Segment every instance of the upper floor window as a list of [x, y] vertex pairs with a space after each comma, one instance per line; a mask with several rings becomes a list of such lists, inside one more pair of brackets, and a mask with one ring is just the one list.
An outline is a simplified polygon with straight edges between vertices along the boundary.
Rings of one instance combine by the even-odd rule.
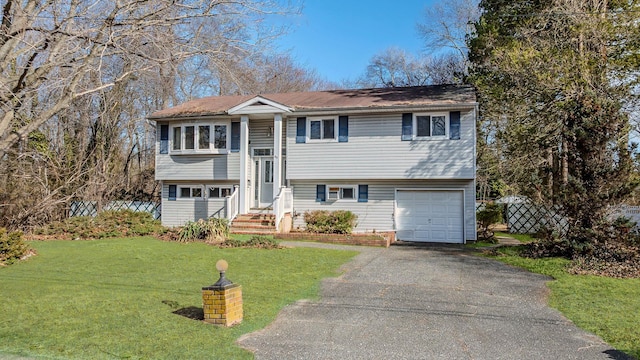
[[309, 118], [308, 121], [308, 127], [307, 125], [308, 132], [307, 136], [309, 140], [324, 140], [335, 141], [337, 140], [336, 123], [336, 118]]
[[415, 131], [414, 137], [418, 138], [448, 138], [449, 119], [448, 114], [444, 113], [440, 114], [415, 114], [413, 121], [413, 128]]
[[204, 124], [188, 124], [176, 125], [172, 127], [172, 144], [171, 148], [173, 153], [222, 153], [229, 149], [227, 139], [229, 126], [226, 124], [214, 124], [206, 123]]
[[452, 111], [447, 113], [416, 113], [418, 114], [406, 113], [402, 113], [402, 134], [401, 139], [404, 141], [442, 139], [461, 140], [461, 111]]

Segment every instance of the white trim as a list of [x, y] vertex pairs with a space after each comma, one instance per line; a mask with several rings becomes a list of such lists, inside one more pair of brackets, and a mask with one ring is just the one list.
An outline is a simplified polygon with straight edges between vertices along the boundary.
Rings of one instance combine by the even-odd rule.
[[[194, 121], [192, 122], [188, 122], [172, 124], [169, 124], [169, 155], [182, 155], [205, 154], [226, 154], [230, 153], [231, 121]], [[226, 148], [215, 148], [215, 126], [226, 126], [225, 136]], [[201, 126], [209, 126], [209, 148], [201, 149], [199, 145], [199, 134]], [[194, 126], [194, 149], [185, 149], [186, 137], [186, 132], [184, 128]], [[180, 128], [180, 149], [174, 149], [175, 137], [175, 133], [174, 132], [176, 128]]]
[[246, 213], [249, 208], [250, 191], [247, 172], [248, 172], [249, 150], [249, 140], [248, 117], [247, 115], [242, 115], [240, 123], [240, 172], [239, 197], [239, 213], [243, 214]]
[[[215, 184], [213, 185], [207, 185], [206, 188], [206, 198], [211, 199], [223, 199], [229, 196], [233, 193], [234, 187], [234, 185], [219, 185]], [[219, 190], [219, 196], [217, 197], [211, 197], [210, 194], [210, 190], [214, 188], [218, 188]], [[225, 196], [221, 196], [223, 195], [221, 194], [223, 189], [225, 189], [229, 191], [229, 195]]]
[[[425, 112], [421, 113], [413, 113], [412, 124], [412, 140], [438, 140], [449, 139], [450, 123], [450, 117], [449, 113], [443, 112]], [[429, 126], [430, 134], [428, 135], [418, 136], [417, 132], [418, 130], [418, 122], [417, 124], [418, 117], [424, 117], [429, 116]], [[445, 135], [432, 135], [434, 129], [433, 122], [433, 117], [440, 117], [444, 117], [445, 123]]]
[[284, 176], [283, 175], [283, 161], [282, 157], [283, 139], [283, 118], [281, 114], [276, 114], [274, 117], [274, 124], [273, 128], [274, 132], [273, 141], [274, 139], [273, 160], [274, 164], [273, 175], [273, 189], [272, 193], [274, 198], [279, 195], [280, 191], [280, 187], [282, 186]]
[[[227, 113], [231, 115], [242, 114], [256, 114], [273, 113], [277, 112], [279, 113], [284, 112], [288, 113], [294, 110], [285, 105], [265, 98], [261, 96], [257, 96], [246, 101], [227, 110]], [[263, 106], [259, 105], [256, 106], [257, 103], [265, 104]], [[250, 107], [253, 105], [252, 109]]]
[[[326, 191], [325, 198], [326, 196], [325, 202], [334, 202], [338, 201], [343, 202], [358, 202], [359, 198], [359, 184], [325, 184], [325, 193]], [[353, 190], [353, 198], [343, 198], [342, 196], [344, 188], [349, 188]], [[330, 198], [329, 194], [332, 187], [334, 188], [338, 188], [338, 198]]]
[[[177, 185], [177, 189], [176, 200], [184, 200], [186, 199], [201, 200], [205, 199], [206, 195], [205, 192], [206, 190], [204, 185], [200, 184], [175, 184]], [[189, 189], [189, 193], [190, 193], [189, 197], [186, 197], [182, 196], [182, 189]], [[193, 190], [196, 189], [200, 189], [201, 193], [201, 196], [197, 197], [193, 195]]]
[[458, 191], [462, 192], [462, 228], [463, 244], [466, 244], [467, 240], [466, 225], [466, 192], [465, 188], [453, 187], [447, 188], [449, 187], [432, 188], [434, 187], [425, 187], [423, 188], [394, 188], [393, 218], [393, 230], [397, 232], [397, 221], [396, 219], [398, 211], [397, 212], [398, 192], [401, 191]]
[[[338, 142], [339, 122], [339, 117], [335, 115], [331, 116], [313, 117], [307, 117], [306, 122], [306, 142], [314, 143], [317, 142]], [[334, 138], [324, 138], [324, 121], [333, 119], [334, 125]], [[319, 121], [321, 128], [320, 139], [311, 139], [311, 122], [316, 122]]]

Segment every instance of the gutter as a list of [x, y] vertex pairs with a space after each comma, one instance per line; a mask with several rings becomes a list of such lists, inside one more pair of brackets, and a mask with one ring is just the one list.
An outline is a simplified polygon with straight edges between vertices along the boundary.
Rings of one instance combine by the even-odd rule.
[[[352, 114], [389, 113], [401, 111], [406, 112], [449, 110], [473, 110], [477, 108], [479, 102], [472, 102], [468, 103], [425, 105], [401, 106], [375, 107], [351, 107], [347, 108], [343, 107], [325, 108], [294, 108], [292, 112], [287, 114], [287, 117], [300, 116], [308, 116], [323, 115], [327, 113]], [[151, 116], [146, 118], [151, 121], [190, 120], [196, 119], [200, 120], [213, 119], [230, 119], [234, 117], [226, 112], [220, 112], [216, 113], [206, 113], [186, 114], [174, 116]]]

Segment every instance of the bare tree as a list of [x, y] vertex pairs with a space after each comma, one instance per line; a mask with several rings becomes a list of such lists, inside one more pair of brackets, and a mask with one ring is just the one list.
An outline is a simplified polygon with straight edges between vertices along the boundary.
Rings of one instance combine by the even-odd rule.
[[468, 50], [466, 43], [467, 36], [471, 34], [473, 30], [473, 25], [478, 19], [480, 15], [480, 10], [478, 4], [479, 0], [449, 0], [436, 3], [432, 6], [425, 9], [424, 21], [417, 25], [418, 31], [425, 41], [425, 44], [429, 51], [445, 48], [453, 50], [458, 57], [466, 61]]
[[239, 57], [231, 58], [222, 64], [217, 66], [220, 86], [219, 94], [224, 95], [278, 93], [327, 89], [335, 86], [329, 82], [323, 79], [314, 71], [295, 64], [292, 58], [286, 54], [269, 55], [265, 54], [256, 54], [255, 56], [244, 58]]
[[183, 101], [189, 97], [210, 94], [220, 86], [219, 81], [210, 81], [221, 67], [215, 68], [232, 57], [242, 62], [263, 52], [273, 37], [280, 33], [280, 29], [265, 28], [263, 16], [296, 11], [286, 3], [275, 0], [147, 0], [69, 0], [65, 1], [7, 0], [1, 2], [0, 41], [0, 183], [0, 226], [23, 227], [63, 216], [60, 206], [73, 197], [98, 200], [114, 197], [123, 198], [153, 194], [157, 189], [153, 179], [155, 130], [144, 119], [151, 111]]
[[442, 84], [461, 83], [466, 69], [464, 63], [456, 56], [451, 54], [429, 57], [415, 57], [401, 49], [391, 47], [377, 54], [372, 57], [364, 75], [357, 82], [358, 87], [388, 87], [419, 86], [431, 84]]
[[[161, 67], [170, 70], [187, 59], [215, 56], [229, 48], [245, 49], [251, 44], [270, 36], [270, 32], [254, 31], [250, 26], [262, 24], [258, 18], [266, 13], [286, 10], [274, 1], [266, 0], [187, 0], [111, 1], [91, 0], [47, 1], [27, 0], [7, 0], [3, 7], [0, 28], [0, 153], [4, 153], [20, 140], [68, 107], [78, 98], [104, 90], [147, 72], [157, 72]], [[124, 64], [120, 67], [109, 67], [109, 64]], [[215, 45], [206, 48], [202, 44]]]
[[429, 76], [427, 70], [427, 65], [425, 61], [416, 59], [405, 51], [399, 48], [391, 47], [377, 54], [372, 57], [364, 75], [357, 83], [362, 87], [390, 87], [413, 86], [418, 86], [427, 84], [429, 80]]

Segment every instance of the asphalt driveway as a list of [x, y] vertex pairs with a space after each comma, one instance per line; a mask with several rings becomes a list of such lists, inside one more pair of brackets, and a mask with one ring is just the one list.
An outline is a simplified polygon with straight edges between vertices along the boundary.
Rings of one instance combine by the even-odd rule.
[[354, 248], [362, 252], [344, 268], [345, 272], [341, 277], [323, 280], [320, 301], [300, 301], [284, 309], [273, 323], [263, 330], [246, 335], [239, 340], [240, 345], [253, 351], [257, 359], [631, 359], [625, 355], [613, 349], [599, 338], [579, 329], [559, 313], [546, 305], [548, 277], [530, 273], [490, 260], [476, 257], [458, 247], [433, 247], [394, 246], [388, 249]]

